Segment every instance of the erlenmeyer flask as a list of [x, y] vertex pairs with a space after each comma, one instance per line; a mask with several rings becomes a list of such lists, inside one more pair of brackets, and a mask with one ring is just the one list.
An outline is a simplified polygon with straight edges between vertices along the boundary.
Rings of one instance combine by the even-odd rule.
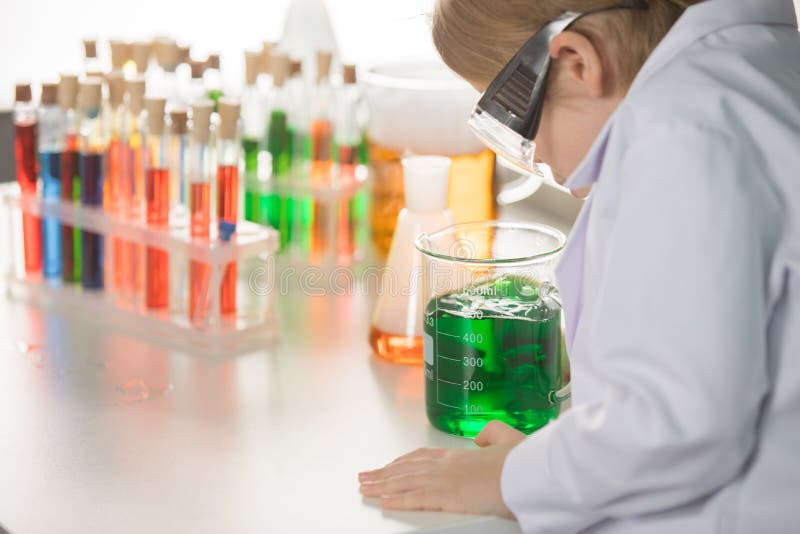
[[423, 360], [422, 323], [422, 276], [421, 257], [414, 245], [417, 236], [423, 233], [435, 231], [453, 224], [452, 216], [447, 209], [449, 158], [440, 156], [418, 156], [402, 159], [406, 207], [400, 212], [383, 276], [378, 302], [374, 313], [370, 335], [370, 342], [377, 355], [394, 363], [407, 364], [421, 364]]

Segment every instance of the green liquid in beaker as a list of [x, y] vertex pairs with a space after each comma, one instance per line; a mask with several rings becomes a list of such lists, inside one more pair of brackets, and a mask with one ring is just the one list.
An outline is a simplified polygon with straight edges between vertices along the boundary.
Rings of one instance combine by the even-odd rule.
[[560, 309], [552, 300], [540, 298], [538, 283], [521, 276], [503, 275], [488, 282], [478, 283], [431, 300], [426, 307], [424, 333], [426, 399], [427, 415], [433, 426], [448, 433], [469, 437], [475, 437], [490, 420], [500, 420], [528, 435], [558, 416], [560, 408], [553, 400], [553, 394], [563, 386], [562, 382]]

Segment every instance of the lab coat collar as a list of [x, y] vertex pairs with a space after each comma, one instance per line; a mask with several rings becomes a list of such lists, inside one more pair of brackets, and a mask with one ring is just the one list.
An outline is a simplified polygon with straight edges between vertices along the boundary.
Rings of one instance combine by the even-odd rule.
[[[764, 24], [789, 25], [797, 28], [797, 17], [792, 0], [706, 0], [687, 9], [652, 53], [636, 77], [628, 94], [636, 90], [661, 68], [670, 62], [676, 55], [696, 41], [707, 35], [731, 26], [746, 24]], [[573, 190], [582, 188], [592, 184], [598, 179], [609, 134], [613, 126], [616, 112], [608, 120], [584, 159], [569, 179], [565, 182], [564, 186]]]

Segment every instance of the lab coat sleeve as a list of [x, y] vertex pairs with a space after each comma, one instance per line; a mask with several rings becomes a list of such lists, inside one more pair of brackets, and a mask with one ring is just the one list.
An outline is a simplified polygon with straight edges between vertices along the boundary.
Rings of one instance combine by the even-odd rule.
[[593, 292], [599, 312], [590, 317], [584, 312], [580, 327], [586, 354], [573, 354], [573, 379], [583, 372], [582, 361], [591, 362], [592, 382], [604, 385], [598, 400], [578, 405], [513, 449], [505, 461], [502, 477], [503, 498], [526, 532], [578, 532], [604, 520], [644, 515], [673, 508], [710, 494], [735, 477], [753, 451], [759, 408], [767, 389], [765, 334], [766, 253], [759, 234], [757, 206], [747, 190], [762, 178], [747, 147], [726, 134], [685, 126], [664, 128], [633, 144], [622, 161], [622, 190], [616, 221], [609, 236], [604, 274]]

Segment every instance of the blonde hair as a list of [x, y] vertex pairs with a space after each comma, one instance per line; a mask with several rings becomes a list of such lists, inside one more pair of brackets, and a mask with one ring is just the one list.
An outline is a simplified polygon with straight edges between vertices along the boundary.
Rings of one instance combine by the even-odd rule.
[[[449, 67], [470, 82], [488, 85], [526, 41], [548, 22], [554, 20], [567, 11], [584, 12], [617, 4], [619, 0], [437, 0], [432, 19], [433, 41], [440, 55]], [[672, 26], [688, 7], [704, 0], [648, 0], [648, 10], [618, 9], [600, 13], [579, 21], [569, 29], [584, 35], [599, 50], [605, 65], [615, 71], [618, 84], [627, 88], [650, 54]]]

